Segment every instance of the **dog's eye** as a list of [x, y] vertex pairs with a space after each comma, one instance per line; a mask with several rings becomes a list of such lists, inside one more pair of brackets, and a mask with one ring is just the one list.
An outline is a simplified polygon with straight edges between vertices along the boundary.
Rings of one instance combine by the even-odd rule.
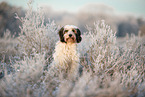
[[74, 28], [72, 31], [75, 32]]
[[69, 30], [65, 30], [64, 33], [67, 33], [68, 31]]
[[68, 32], [68, 30], [65, 30], [65, 32]]

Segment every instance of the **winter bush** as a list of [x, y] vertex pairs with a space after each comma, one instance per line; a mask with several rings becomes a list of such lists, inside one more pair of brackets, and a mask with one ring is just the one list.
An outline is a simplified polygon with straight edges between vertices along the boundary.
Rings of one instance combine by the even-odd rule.
[[16, 46], [17, 42], [18, 43], [16, 39], [15, 40], [14, 36], [12, 36], [9, 30], [6, 30], [5, 34], [4, 32], [4, 37], [0, 38], [0, 61], [8, 62], [9, 58], [11, 58], [18, 54]]
[[43, 14], [41, 9], [38, 9], [38, 12], [34, 12], [32, 11], [31, 0], [29, 4], [28, 2], [29, 9], [26, 14], [24, 18], [19, 18], [17, 15], [16, 18], [17, 18], [22, 22], [22, 26], [20, 27], [21, 31], [21, 32], [18, 38], [19, 43], [20, 51], [26, 55], [30, 55], [29, 56], [33, 53], [33, 51], [39, 52], [37, 53], [42, 53], [46, 52], [50, 54], [52, 54], [52, 53], [56, 40], [58, 40], [57, 33], [57, 28], [58, 30], [57, 24], [56, 26], [53, 20], [52, 22], [49, 18], [49, 21], [45, 26], [44, 21], [44, 14]]
[[7, 64], [3, 61], [0, 63], [1, 67], [1, 71], [5, 71], [4, 73], [4, 77], [0, 79], [0, 96], [5, 97], [19, 97], [23, 96], [32, 97], [109, 97], [129, 97], [127, 96], [136, 97], [141, 97], [145, 96], [145, 46], [144, 39], [133, 35], [127, 38], [123, 44], [118, 44], [117, 39], [115, 35], [116, 33], [111, 30], [110, 26], [105, 24], [105, 21], [99, 21], [95, 23], [93, 28], [87, 27], [88, 31], [82, 35], [83, 39], [81, 43], [77, 45], [80, 53], [81, 53], [80, 62], [82, 70], [80, 75], [74, 80], [70, 80], [71, 78], [64, 77], [62, 72], [54, 72], [53, 74], [49, 72], [49, 68], [46, 69], [47, 65], [51, 65], [51, 57], [54, 49], [55, 43], [59, 40], [58, 37], [57, 32], [59, 28], [55, 23], [50, 21], [45, 25], [42, 11], [38, 11], [37, 13], [32, 12], [31, 4], [29, 4], [29, 9], [24, 18], [19, 18], [17, 15], [17, 18], [21, 20], [22, 24], [21, 28], [21, 32], [17, 40], [17, 47], [19, 54], [12, 58], [10, 63], [12, 68], [11, 72], [8, 74], [5, 68]]

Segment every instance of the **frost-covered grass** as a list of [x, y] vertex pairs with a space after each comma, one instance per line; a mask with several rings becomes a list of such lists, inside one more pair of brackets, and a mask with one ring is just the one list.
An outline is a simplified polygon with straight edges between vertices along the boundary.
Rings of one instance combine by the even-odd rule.
[[105, 24], [105, 21], [99, 21], [95, 23], [93, 28], [87, 27], [88, 31], [82, 35], [83, 39], [81, 43], [77, 45], [81, 55], [80, 60], [81, 58], [80, 66], [81, 64], [81, 75], [78, 74], [77, 78], [73, 80], [68, 80], [72, 78], [63, 77], [63, 72], [56, 72], [50, 73], [48, 67], [51, 63], [53, 61], [52, 56], [55, 44], [59, 40], [57, 32], [59, 28], [52, 20], [45, 25], [44, 24], [44, 19], [43, 14], [40, 10], [38, 13], [33, 13], [30, 4], [30, 8], [24, 18], [19, 18], [17, 15], [17, 18], [21, 20], [22, 24], [21, 28], [21, 32], [18, 38], [15, 39], [16, 42], [12, 42], [12, 44], [16, 44], [14, 48], [16, 53], [13, 58], [10, 58], [11, 69], [9, 73], [6, 67], [7, 64], [2, 61], [0, 64], [0, 73], [5, 75], [0, 80], [0, 96], [3, 97], [65, 97], [129, 97], [127, 96], [136, 97], [145, 97], [145, 46], [144, 39], [133, 35], [125, 40], [122, 45], [118, 44], [115, 34], [111, 29], [109, 25]]
[[17, 52], [18, 53], [16, 48], [15, 47], [17, 43], [17, 40], [12, 36], [11, 35], [9, 30], [7, 30], [5, 34], [4, 32], [4, 37], [0, 38], [0, 60], [6, 61], [5, 62], [9, 60], [9, 58], [14, 57], [16, 54], [17, 56]]

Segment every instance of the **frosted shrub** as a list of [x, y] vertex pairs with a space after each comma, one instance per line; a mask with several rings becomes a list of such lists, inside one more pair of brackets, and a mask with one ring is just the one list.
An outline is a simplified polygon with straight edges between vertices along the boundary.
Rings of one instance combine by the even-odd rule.
[[5, 79], [4, 77], [2, 81], [1, 79], [0, 88], [0, 96], [4, 97], [6, 96], [17, 97], [15, 96], [23, 97], [21, 96], [25, 97], [27, 95], [32, 96], [31, 93], [34, 88], [40, 85], [41, 79], [42, 74], [43, 76], [43, 68], [45, 64], [45, 59], [44, 55], [39, 54], [35, 54], [33, 57], [29, 58], [30, 57], [25, 57], [23, 60], [19, 61], [14, 64], [13, 65], [15, 69], [15, 72], [12, 73], [8, 75], [5, 72]]
[[[145, 67], [144, 69], [145, 63], [145, 55], [144, 50], [145, 52], [145, 47], [142, 41], [145, 41], [141, 39], [140, 38], [133, 35], [127, 39], [123, 46], [117, 44], [115, 33], [111, 30], [109, 26], [104, 23], [104, 21], [100, 21], [102, 22], [97, 22], [94, 26], [93, 30], [89, 28], [89, 33], [85, 34], [84, 38], [88, 38], [82, 41], [84, 46], [88, 46], [91, 48], [87, 49], [82, 49], [85, 53], [85, 54], [81, 54], [86, 57], [81, 64], [82, 64], [86, 67], [89, 66], [93, 70], [87, 69], [92, 77], [87, 76], [86, 78], [86, 70], [84, 69], [82, 77], [79, 78], [80, 80], [85, 79], [91, 79], [89, 80], [85, 80], [87, 84], [85, 84], [84, 88], [73, 92], [77, 95], [82, 96], [82, 95], [82, 93], [77, 93], [81, 90], [81, 92], [85, 92], [87, 94], [83, 94], [84, 95], [92, 96], [94, 95], [98, 95], [98, 97], [103, 96], [107, 97], [108, 95], [113, 96], [117, 95], [123, 97], [131, 94], [135, 94], [137, 91], [137, 87], [141, 85], [144, 80], [145, 76], [144, 75]], [[73, 87], [81, 88], [83, 84], [79, 84], [79, 87], [78, 85]], [[89, 41], [90, 43], [86, 42]], [[76, 83], [79, 82], [78, 80]], [[86, 53], [87, 56], [85, 56]]]
[[[29, 9], [26, 14], [24, 18], [19, 18], [17, 15], [16, 18], [18, 19], [22, 22], [22, 26], [20, 27], [21, 31], [20, 35], [17, 37], [18, 43], [17, 47], [20, 53], [19, 52], [19, 56], [15, 56], [15, 59], [19, 59], [18, 61], [14, 60], [16, 61], [12, 64], [13, 70], [14, 71], [10, 74], [6, 74], [8, 73], [6, 71], [5, 74], [4, 79], [0, 80], [0, 96], [5, 97], [9, 96], [14, 97], [18, 96], [19, 97], [23, 96], [24, 97], [28, 96], [30, 97], [34, 96], [43, 95], [51, 94], [49, 90], [51, 90], [51, 89], [48, 84], [51, 84], [52, 81], [48, 80], [46, 84], [43, 78], [44, 78], [45, 73], [44, 70], [46, 65], [50, 65], [48, 64], [46, 64], [48, 60], [46, 59], [50, 58], [53, 52], [54, 46], [58, 38], [56, 37], [58, 28], [52, 20], [52, 23], [49, 19], [49, 22], [45, 24], [44, 23], [44, 19], [42, 11], [40, 10], [36, 13], [32, 11], [31, 1], [27, 4], [29, 5]], [[52, 87], [52, 92], [53, 92], [53, 88]]]
[[22, 23], [22, 24], [21, 28], [20, 26], [21, 32], [18, 38], [19, 42], [20, 51], [24, 53], [26, 55], [30, 55], [34, 52], [32, 51], [37, 51], [38, 53], [42, 53], [46, 52], [47, 53], [52, 54], [55, 43], [58, 38], [56, 37], [57, 33], [57, 31], [58, 27], [55, 24], [53, 20], [52, 23], [49, 19], [49, 22], [45, 24], [47, 25], [44, 24], [44, 14], [41, 12], [44, 12], [40, 9], [39, 8], [38, 12], [34, 12], [32, 11], [32, 7], [31, 3], [28, 3], [29, 7], [29, 9], [26, 14], [24, 18], [20, 18], [17, 16], [18, 20], [19, 18]]
[[130, 91], [135, 91], [132, 89], [135, 89], [143, 82], [145, 77], [144, 75], [145, 67], [144, 69], [145, 63], [144, 59], [145, 57], [145, 52], [144, 54], [145, 47], [140, 38], [141, 37], [137, 37], [133, 35], [126, 41], [126, 45], [122, 49], [122, 53], [120, 57], [120, 60], [122, 61], [117, 60], [119, 61], [118, 64], [120, 66], [116, 66], [120, 69], [117, 70], [120, 70], [120, 73], [122, 77], [122, 84], [126, 87], [130, 89]]
[[105, 70], [108, 66], [112, 66], [107, 63], [111, 63], [112, 59], [117, 56], [114, 56], [114, 53], [119, 52], [116, 50], [118, 50], [115, 45], [116, 43], [116, 38], [115, 34], [110, 28], [110, 26], [106, 25], [104, 21], [103, 20], [100, 22], [98, 22], [94, 24], [94, 28], [93, 30], [89, 29], [89, 31], [90, 31], [88, 35], [89, 35], [90, 41], [90, 49], [88, 50], [89, 54], [89, 59], [92, 65], [92, 66], [96, 72], [100, 71], [101, 70]]
[[17, 43], [18, 43], [16, 39], [15, 40], [14, 36], [12, 36], [9, 30], [6, 30], [5, 34], [4, 32], [4, 37], [0, 38], [0, 61], [4, 60], [2, 61], [7, 62], [8, 62], [10, 58], [14, 57], [14, 56], [18, 55], [18, 52], [16, 48], [15, 48]]

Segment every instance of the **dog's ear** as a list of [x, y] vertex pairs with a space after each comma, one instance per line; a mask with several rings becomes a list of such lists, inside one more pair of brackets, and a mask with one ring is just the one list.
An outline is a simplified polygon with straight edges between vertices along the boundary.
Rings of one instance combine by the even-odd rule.
[[64, 33], [64, 27], [62, 27], [59, 31], [58, 33], [60, 38], [61, 43], [62, 42], [66, 42], [64, 40], [64, 35], [63, 37]]
[[81, 32], [77, 27], [76, 32], [77, 30], [76, 39], [77, 43], [80, 43], [82, 39], [81, 34]]

